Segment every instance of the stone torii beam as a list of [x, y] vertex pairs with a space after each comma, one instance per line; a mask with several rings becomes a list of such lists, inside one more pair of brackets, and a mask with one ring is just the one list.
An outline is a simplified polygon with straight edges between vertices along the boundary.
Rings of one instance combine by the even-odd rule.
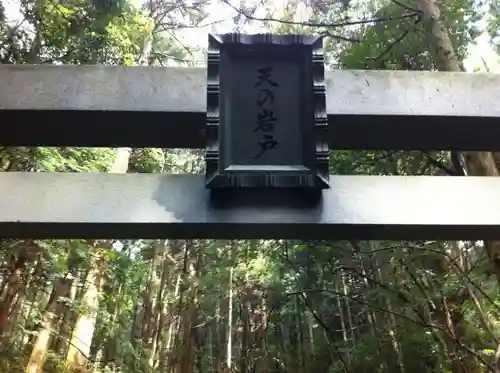
[[472, 240], [500, 238], [500, 178], [486, 177], [388, 176], [331, 176], [329, 181], [331, 188], [323, 192], [323, 200], [318, 206], [309, 206], [277, 193], [272, 196], [272, 206], [258, 194], [233, 199], [226, 193], [224, 197], [229, 205], [214, 206], [210, 204], [203, 175], [116, 174], [82, 173], [32, 173], [10, 172], [0, 174], [0, 237], [33, 238], [163, 238], [179, 239], [224, 238], [242, 239], [246, 238], [277, 239], [291, 238], [302, 239], [457, 239]]
[[[159, 68], [94, 66], [0, 65], [0, 115], [2, 126], [0, 145], [47, 146], [90, 146], [188, 148], [203, 148], [205, 144], [203, 129], [205, 122], [206, 96], [206, 70], [199, 68]], [[498, 150], [500, 106], [500, 74], [477, 73], [473, 74], [432, 72], [338, 70], [325, 72], [327, 107], [330, 134], [329, 143], [331, 149], [389, 149], [448, 150]]]
[[[500, 239], [500, 178], [477, 177], [377, 176], [329, 176], [330, 189], [322, 190], [321, 201], [314, 206], [278, 191], [263, 198], [250, 192], [245, 198], [224, 194], [224, 202], [212, 203], [203, 175], [110, 174], [75, 173], [0, 173], [0, 238], [247, 238], [376, 239]], [[0, 111], [2, 130], [0, 146], [115, 146], [181, 148], [201, 148], [205, 146], [203, 130], [205, 122], [206, 88], [206, 71], [202, 69], [81, 66], [0, 66]], [[334, 149], [498, 150], [500, 135], [500, 75], [423, 72], [365, 71], [337, 71], [326, 73], [329, 144]]]

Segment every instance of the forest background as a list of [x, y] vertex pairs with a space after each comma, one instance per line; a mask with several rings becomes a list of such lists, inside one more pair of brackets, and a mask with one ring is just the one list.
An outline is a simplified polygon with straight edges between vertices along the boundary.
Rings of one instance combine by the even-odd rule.
[[[361, 241], [165, 240], [1, 240], [0, 245], [0, 373], [80, 372], [167, 373], [459, 373], [500, 372], [500, 242]], [[277, 2], [150, 0], [144, 3], [128, 0], [3, 0], [0, 9], [0, 61], [5, 64], [96, 64], [160, 68], [164, 66], [203, 66], [208, 31], [232, 31], [323, 34], [328, 68], [453, 71], [474, 74], [498, 70], [500, 46], [500, 5], [493, 0], [321, 0]], [[0, 148], [1, 172], [94, 172], [203, 173], [203, 152], [183, 149], [37, 148]], [[340, 174], [486, 176], [500, 176], [500, 154], [487, 152], [332, 151], [331, 172]]]

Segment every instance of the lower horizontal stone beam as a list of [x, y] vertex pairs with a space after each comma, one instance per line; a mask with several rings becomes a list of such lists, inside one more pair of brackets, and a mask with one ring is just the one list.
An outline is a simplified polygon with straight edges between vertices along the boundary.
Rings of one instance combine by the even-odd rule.
[[[123, 147], [205, 148], [204, 132], [206, 104], [206, 70], [197, 68], [165, 68], [100, 66], [0, 65], [0, 146], [98, 146]], [[445, 72], [336, 70], [325, 72], [327, 91], [327, 111], [330, 130], [329, 143], [332, 149], [389, 149], [452, 150], [499, 150], [500, 126], [500, 74], [474, 74]]]
[[180, 239], [211, 238], [240, 239], [246, 238], [288, 239], [405, 239], [500, 239], [500, 178], [477, 177], [383, 176], [330, 176], [331, 188], [322, 192], [321, 198], [315, 200], [279, 191], [273, 195], [266, 195], [264, 191], [237, 196], [228, 192], [214, 196], [204, 187], [205, 179], [204, 175], [114, 174], [72, 173], [0, 173], [0, 238], [163, 238]]

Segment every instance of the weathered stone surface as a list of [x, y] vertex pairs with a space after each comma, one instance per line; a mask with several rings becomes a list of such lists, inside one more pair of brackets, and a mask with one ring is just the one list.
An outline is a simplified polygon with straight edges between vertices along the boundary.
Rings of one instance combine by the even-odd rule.
[[322, 198], [316, 205], [304, 204], [298, 199], [280, 191], [274, 195], [258, 193], [232, 198], [227, 192], [223, 195], [226, 205], [214, 205], [206, 188], [204, 175], [114, 174], [70, 173], [0, 173], [0, 237], [51, 238], [228, 238], [375, 239], [488, 239], [500, 237], [500, 178], [476, 177], [331, 176], [329, 182], [331, 189], [322, 191]]
[[[12, 109], [65, 110], [155, 111], [196, 112], [204, 113], [206, 106], [206, 70], [198, 68], [168, 68], [96, 66], [0, 65], [0, 110]], [[327, 110], [329, 115], [416, 115], [500, 117], [500, 106], [497, 101], [500, 96], [500, 74], [478, 73], [474, 74], [437, 72], [337, 70], [326, 72], [327, 94]]]
[[[205, 146], [203, 130], [206, 101], [206, 73], [205, 69], [130, 67], [1, 65], [0, 70], [0, 115], [2, 126], [0, 145], [155, 146], [185, 148], [201, 148]], [[339, 70], [326, 72], [328, 118], [330, 126], [330, 148], [398, 149], [441, 149], [498, 150], [500, 111], [500, 74], [480, 74], [433, 72]]]

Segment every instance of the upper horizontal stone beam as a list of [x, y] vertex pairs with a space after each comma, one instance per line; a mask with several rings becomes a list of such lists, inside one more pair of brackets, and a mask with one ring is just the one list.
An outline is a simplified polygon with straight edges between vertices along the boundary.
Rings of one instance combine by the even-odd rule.
[[[2, 126], [0, 145], [49, 146], [117, 146], [180, 148], [201, 148], [205, 146], [203, 132], [206, 101], [206, 70], [197, 68], [172, 68], [24, 65], [0, 65], [0, 115]], [[330, 126], [330, 147], [340, 149], [419, 149], [500, 150], [500, 74], [477, 74], [430, 72], [338, 70], [326, 72], [328, 117]]]
[[486, 177], [384, 176], [331, 176], [329, 181], [331, 188], [322, 192], [322, 198], [314, 205], [304, 198], [296, 198], [278, 189], [274, 195], [246, 191], [246, 195], [236, 198], [225, 190], [221, 199], [212, 198], [205, 186], [205, 175], [191, 175], [5, 172], [0, 174], [0, 238], [168, 238], [175, 239], [214, 238], [237, 239], [241, 238], [354, 239], [411, 240], [420, 239], [472, 240], [500, 238], [500, 178]]

